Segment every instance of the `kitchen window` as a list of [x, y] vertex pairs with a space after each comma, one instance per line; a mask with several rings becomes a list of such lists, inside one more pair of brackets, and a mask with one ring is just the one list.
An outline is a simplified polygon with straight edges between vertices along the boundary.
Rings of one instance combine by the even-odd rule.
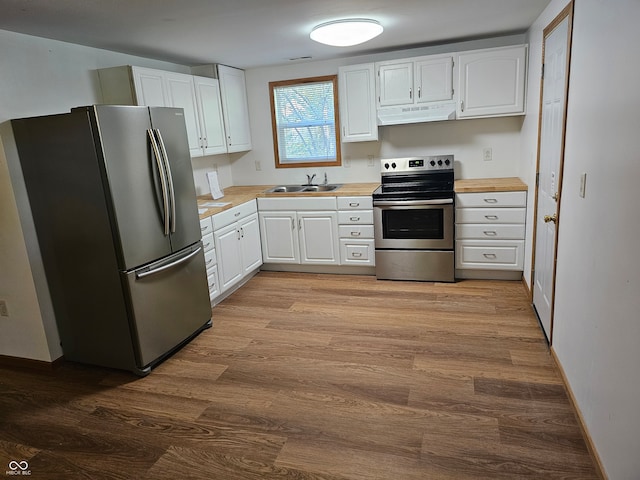
[[337, 95], [337, 75], [269, 82], [276, 168], [306, 167], [313, 166], [341, 166], [340, 144], [338, 136], [339, 129]]

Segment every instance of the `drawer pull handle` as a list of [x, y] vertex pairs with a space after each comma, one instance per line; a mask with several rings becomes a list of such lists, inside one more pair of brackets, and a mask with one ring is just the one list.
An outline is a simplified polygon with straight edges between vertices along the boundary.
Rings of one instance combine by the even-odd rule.
[[351, 237], [352, 236], [356, 237], [361, 235], [361, 232], [357, 231], [352, 231], [351, 233]]
[[490, 253], [484, 253], [483, 256], [488, 259], [495, 259], [497, 258], [496, 254]]
[[360, 221], [360, 217], [350, 217], [350, 221]]
[[486, 198], [483, 200], [487, 203], [495, 204], [498, 203], [498, 200], [494, 198]]
[[497, 236], [497, 232], [495, 231], [484, 231], [483, 233], [487, 236]]
[[212, 244], [210, 242], [206, 242], [208, 243], [204, 244], [203, 248], [206, 249]]
[[358, 202], [353, 202], [349, 203], [350, 207], [354, 207], [354, 208], [359, 206], [361, 204]]
[[238, 212], [234, 214], [234, 217], [236, 217], [240, 216], [241, 212]]
[[489, 220], [498, 220], [498, 216], [496, 215], [485, 215], [485, 218]]
[[352, 257], [362, 257], [362, 253], [360, 252], [353, 252], [352, 255]]
[[206, 227], [201, 227], [201, 232], [204, 232], [208, 230], [208, 227], [204, 226]]
[[206, 265], [208, 265], [212, 263], [213, 259], [210, 259], [206, 260]]

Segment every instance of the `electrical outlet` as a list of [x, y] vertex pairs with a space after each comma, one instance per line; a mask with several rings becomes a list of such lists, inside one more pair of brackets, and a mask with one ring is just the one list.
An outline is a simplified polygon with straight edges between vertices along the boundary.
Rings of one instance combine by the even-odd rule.
[[483, 160], [486, 161], [491, 161], [492, 159], [492, 148], [490, 147], [487, 147], [483, 148]]
[[261, 167], [261, 162], [258, 160], [256, 160], [255, 163], [255, 167], [256, 171], [260, 171], [262, 170]]
[[581, 198], [585, 198], [586, 192], [586, 180], [587, 174], [583, 172], [580, 176], [580, 180], [579, 195]]
[[8, 317], [9, 316], [7, 303], [6, 302], [5, 300], [0, 300], [0, 316]]
[[218, 167], [217, 163], [214, 163], [212, 166], [214, 172], [217, 172], [218, 171]]
[[367, 157], [368, 161], [368, 165], [369, 167], [373, 167], [375, 166], [375, 162], [374, 155], [368, 155]]
[[351, 166], [351, 157], [349, 156], [345, 156], [345, 157], [343, 160], [343, 166], [346, 168], [350, 168]]

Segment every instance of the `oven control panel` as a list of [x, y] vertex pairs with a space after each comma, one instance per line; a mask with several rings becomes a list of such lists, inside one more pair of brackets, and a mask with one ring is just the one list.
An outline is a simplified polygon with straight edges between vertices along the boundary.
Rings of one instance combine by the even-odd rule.
[[454, 159], [454, 155], [436, 155], [438, 156], [415, 157], [411, 157], [387, 159], [381, 159], [381, 172], [414, 172], [436, 170], [444, 170], [453, 169]]

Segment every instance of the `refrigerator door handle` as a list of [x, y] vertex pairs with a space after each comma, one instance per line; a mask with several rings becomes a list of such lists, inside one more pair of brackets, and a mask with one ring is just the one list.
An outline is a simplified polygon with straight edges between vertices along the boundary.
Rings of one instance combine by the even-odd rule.
[[151, 143], [153, 155], [154, 155], [159, 173], [161, 185], [164, 217], [163, 222], [165, 236], [169, 235], [169, 199], [168, 194], [167, 179], [164, 166], [164, 162], [162, 160], [156, 139], [152, 130], [147, 128], [147, 132]]
[[166, 175], [167, 173], [169, 191], [170, 195], [171, 209], [171, 232], [175, 234], [176, 228], [176, 206], [174, 186], [171, 169], [167, 153], [163, 139], [161, 133], [159, 129], [155, 129], [159, 142], [165, 165]]
[[197, 255], [202, 249], [202, 247], [198, 247], [198, 248], [189, 254], [179, 259], [169, 263], [156, 268], [151, 268], [142, 272], [136, 273], [136, 278], [139, 279], [144, 278], [148, 276], [153, 275], [174, 267], [187, 261]]

